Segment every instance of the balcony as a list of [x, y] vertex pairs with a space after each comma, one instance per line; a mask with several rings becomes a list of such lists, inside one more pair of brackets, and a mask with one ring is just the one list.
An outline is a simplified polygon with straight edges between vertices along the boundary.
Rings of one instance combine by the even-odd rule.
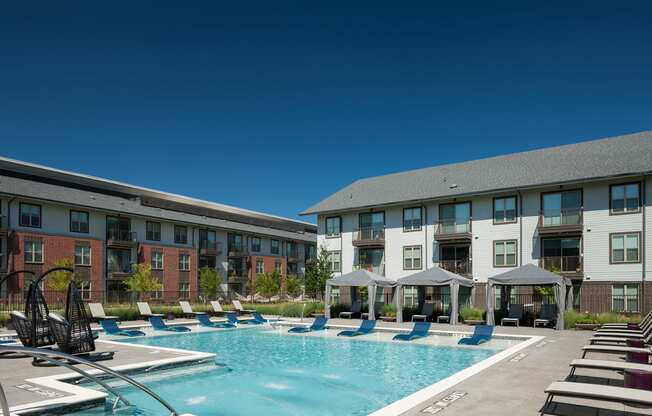
[[466, 219], [461, 219], [439, 220], [436, 224], [434, 239], [439, 242], [471, 242], [472, 238], [471, 225], [471, 218]]
[[354, 230], [352, 244], [357, 247], [361, 247], [384, 246], [385, 242], [385, 230], [383, 226], [365, 227]]
[[287, 261], [291, 263], [296, 263], [300, 261], [300, 257], [297, 251], [295, 250], [293, 251], [288, 252], [287, 257]]
[[200, 240], [199, 245], [199, 254], [205, 256], [219, 256], [222, 252], [222, 244], [218, 242], [205, 240]]
[[546, 269], [546, 270], [566, 276], [583, 276], [583, 271], [582, 256], [551, 256], [549, 257], [544, 257], [539, 260], [539, 267]]
[[385, 265], [383, 264], [379, 265], [367, 264], [358, 264], [353, 266], [354, 271], [355, 270], [366, 270], [377, 274], [383, 276], [385, 276]]
[[228, 257], [245, 257], [249, 254], [247, 248], [243, 245], [230, 244], [228, 247]]
[[471, 277], [472, 275], [472, 259], [462, 259], [458, 260], [439, 260], [439, 267], [443, 269], [462, 276]]
[[553, 235], [576, 234], [581, 234], [583, 230], [583, 212], [582, 208], [573, 208], [571, 209], [563, 209], [547, 210], [541, 211], [538, 224], [538, 231], [539, 235]]
[[131, 248], [137, 246], [137, 233], [126, 230], [113, 230], [109, 229], [107, 232], [107, 246], [112, 247], [124, 247]]

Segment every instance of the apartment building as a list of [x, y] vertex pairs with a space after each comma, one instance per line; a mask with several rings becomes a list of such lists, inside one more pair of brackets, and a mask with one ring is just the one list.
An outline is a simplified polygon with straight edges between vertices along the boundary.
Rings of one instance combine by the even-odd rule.
[[[651, 240], [650, 206], [646, 196], [652, 192], [652, 132], [641, 133], [556, 147], [357, 180], [302, 213], [318, 215], [318, 245], [330, 251], [333, 273], [345, 273], [357, 268], [366, 268], [393, 278], [398, 278], [436, 265], [472, 279], [475, 284], [474, 305], [484, 308], [486, 280], [490, 277], [529, 262], [573, 279], [575, 294], [575, 308], [582, 311], [599, 312], [609, 311], [632, 312], [650, 308], [652, 295], [648, 265], [652, 258], [652, 252], [646, 242]], [[407, 289], [405, 297], [415, 295]]]
[[[155, 298], [197, 298], [199, 289], [198, 272], [204, 265], [216, 269], [225, 279], [224, 292], [243, 294], [247, 292], [247, 281], [260, 273], [278, 270], [284, 279], [289, 273], [301, 277], [305, 270], [306, 261], [315, 255], [316, 227], [312, 224], [224, 205], [18, 161], [0, 158], [0, 277], [13, 271], [26, 269], [39, 273], [50, 268], [60, 259], [71, 259], [76, 271], [82, 278], [82, 293], [87, 299], [120, 300], [128, 296], [123, 280], [131, 274], [133, 263], [149, 263], [164, 288], [151, 296]], [[1, 295], [21, 294], [26, 286], [23, 275], [10, 278], [1, 289]]]

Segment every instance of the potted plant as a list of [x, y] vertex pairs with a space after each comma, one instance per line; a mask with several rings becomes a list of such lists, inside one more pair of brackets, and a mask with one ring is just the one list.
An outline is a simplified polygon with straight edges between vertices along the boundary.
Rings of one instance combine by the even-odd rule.
[[384, 321], [395, 321], [397, 313], [396, 312], [396, 306], [393, 304], [384, 304], [381, 310], [381, 315], [380, 319]]

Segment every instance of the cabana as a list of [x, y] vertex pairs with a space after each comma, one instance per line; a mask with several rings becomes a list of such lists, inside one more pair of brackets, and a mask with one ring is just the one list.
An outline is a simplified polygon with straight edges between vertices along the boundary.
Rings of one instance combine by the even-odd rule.
[[505, 289], [501, 291], [502, 301], [505, 306], [510, 298], [511, 288], [515, 286], [552, 286], [554, 290], [554, 296], [557, 309], [556, 329], [560, 330], [564, 329], [564, 312], [568, 309], [572, 308], [573, 301], [572, 288], [572, 284], [570, 280], [541, 268], [531, 264], [527, 264], [517, 268], [489, 278], [486, 291], [487, 317], [487, 325], [494, 325], [494, 313], [495, 303], [494, 286], [501, 286]]
[[368, 320], [375, 320], [374, 304], [377, 286], [386, 287], [392, 287], [396, 286], [396, 281], [366, 270], [361, 269], [326, 280], [325, 297], [325, 314], [326, 318], [330, 318], [330, 311], [331, 289], [333, 286], [364, 287], [368, 288], [369, 310]]
[[397, 322], [402, 322], [402, 308], [403, 299], [402, 292], [403, 286], [424, 286], [428, 287], [439, 286], [450, 286], [450, 324], [457, 324], [459, 312], [459, 287], [465, 287], [472, 288], [473, 284], [472, 280], [435, 266], [435, 267], [403, 277], [398, 279], [395, 299], [397, 312]]

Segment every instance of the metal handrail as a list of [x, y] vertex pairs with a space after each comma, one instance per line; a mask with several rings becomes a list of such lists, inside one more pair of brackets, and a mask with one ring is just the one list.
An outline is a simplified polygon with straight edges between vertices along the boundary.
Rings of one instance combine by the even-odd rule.
[[[65, 359], [80, 364], [86, 365], [95, 369], [111, 375], [120, 379], [143, 391], [162, 405], [171, 412], [169, 416], [178, 416], [179, 414], [171, 405], [146, 386], [139, 382], [133, 379], [100, 364], [67, 354], [58, 351], [17, 346], [8, 346], [0, 345], [0, 351], [21, 353], [36, 358], [40, 358], [52, 363], [58, 365], [68, 368], [88, 378], [102, 386], [124, 403], [129, 406], [129, 402], [125, 399], [105, 382], [85, 371], [50, 357], [51, 356]], [[0, 403], [3, 407], [8, 409], [8, 405], [5, 398], [4, 402]], [[3, 410], [3, 414], [8, 414], [10, 413]], [[117, 403], [117, 399], [114, 407]]]

